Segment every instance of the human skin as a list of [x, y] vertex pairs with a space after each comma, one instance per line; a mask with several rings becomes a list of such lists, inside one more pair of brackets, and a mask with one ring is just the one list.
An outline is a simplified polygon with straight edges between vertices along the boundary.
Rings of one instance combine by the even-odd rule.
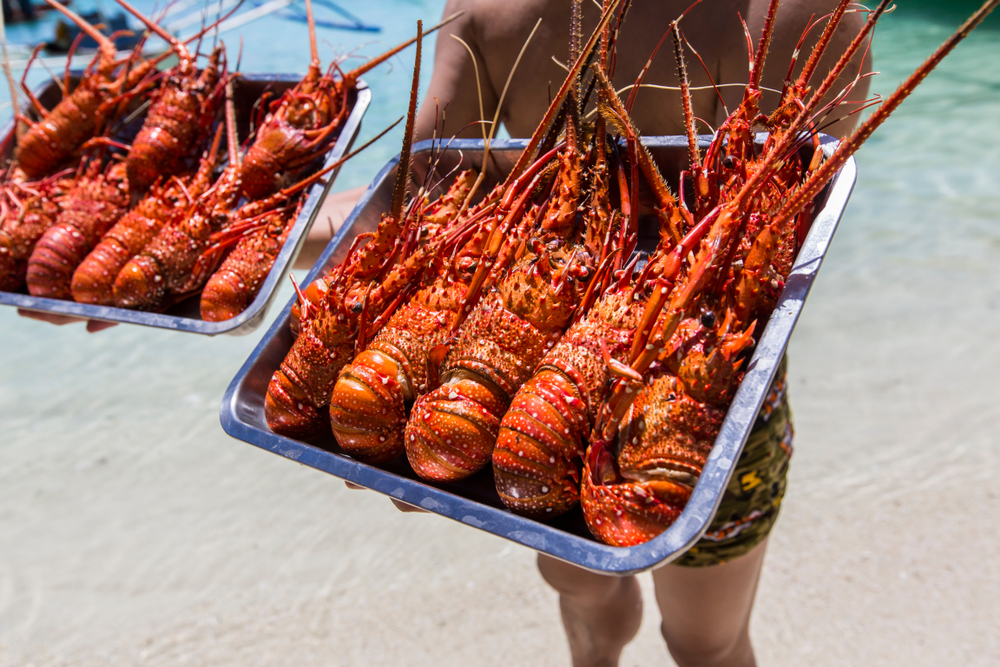
[[[433, 137], [435, 118], [443, 108], [446, 134], [474, 138], [483, 135], [477, 120], [493, 118], [504, 84], [522, 46], [540, 16], [542, 21], [513, 77], [498, 117], [512, 137], [529, 137], [548, 107], [550, 96], [564, 79], [564, 72], [552, 58], [567, 62], [571, 3], [561, 0], [449, 0], [443, 15], [464, 12], [461, 17], [444, 28], [438, 38], [430, 87], [416, 119], [416, 140]], [[749, 622], [767, 540], [739, 558], [725, 564], [696, 568], [668, 565], [653, 572], [662, 633], [678, 666], [750, 667], [756, 664], [749, 636]], [[686, 57], [691, 85], [697, 88], [691, 95], [699, 133], [711, 133], [740, 101], [744, 88], [727, 84], [746, 83], [749, 58], [741, 15], [755, 45], [762, 32], [769, 2], [765, 0], [707, 0], [691, 10], [680, 25], [705, 67], [689, 51]], [[622, 649], [637, 633], [643, 608], [636, 578], [595, 574], [541, 554], [537, 560], [542, 577], [560, 594], [560, 608], [574, 667], [616, 666]], [[693, 0], [633, 1], [619, 37], [614, 85], [619, 89], [631, 84], [672, 22]], [[837, 6], [835, 0], [784, 0], [779, 7], [761, 87], [780, 90], [799, 37], [813, 17], [820, 18]], [[649, 88], [639, 93], [632, 116], [641, 133], [648, 136], [685, 133], [679, 92]], [[812, 84], [827, 72], [861, 28], [865, 15], [848, 14], [835, 34]], [[679, 85], [669, 37], [645, 77], [644, 83], [672, 87]], [[862, 53], [851, 63], [834, 89], [834, 94], [872, 67]], [[597, 23], [599, 11], [593, 2], [583, 2], [583, 35]], [[856, 115], [824, 127], [825, 132], [841, 137], [855, 127]], [[467, 50], [452, 35], [466, 41], [478, 61], [483, 109], [481, 117], [475, 72]], [[362, 191], [358, 189], [333, 197], [331, 204], [348, 210]], [[862, 79], [846, 100], [856, 102], [867, 98], [868, 80]], [[806, 40], [799, 62], [801, 67], [822, 30], [822, 23]], [[761, 104], [765, 113], [774, 108], [779, 94], [766, 91]], [[318, 233], [310, 242], [325, 244], [329, 234]], [[721, 100], [711, 86], [712, 80], [720, 85]]]
[[[472, 138], [482, 137], [480, 119], [492, 120], [509, 72], [538, 18], [542, 20], [511, 80], [499, 117], [511, 137], [530, 137], [547, 108], [551, 97], [566, 75], [553, 58], [564, 64], [568, 59], [570, 3], [564, 0], [449, 0], [442, 15], [463, 14], [441, 29], [437, 41], [433, 71], [426, 96], [416, 118], [416, 140], [434, 137], [435, 116], [443, 109], [445, 135]], [[699, 134], [709, 134], [740, 101], [747, 78], [749, 57], [741, 15], [755, 44], [762, 31], [769, 3], [765, 0], [705, 0], [686, 15], [680, 24], [687, 41], [696, 49], [706, 67], [688, 50], [686, 60], [692, 91], [692, 104]], [[631, 85], [673, 20], [691, 6], [692, 0], [634, 0], [624, 21], [618, 43], [614, 84], [618, 90]], [[763, 72], [762, 86], [773, 91], [781, 88], [796, 45], [810, 19], [823, 17], [837, 5], [835, 0], [783, 0], [778, 9], [771, 46]], [[641, 90], [631, 116], [644, 136], [684, 134], [680, 92], [653, 88]], [[308, 270], [331, 239], [331, 230], [344, 220], [365, 189], [361, 187], [328, 196], [322, 214], [331, 218], [333, 225], [317, 224], [310, 232], [294, 267]], [[848, 13], [843, 20], [814, 76], [814, 85], [829, 70], [863, 25], [866, 16]], [[679, 86], [671, 40], [668, 36], [645, 76], [644, 85]], [[861, 54], [852, 61], [833, 88], [836, 93], [860, 74], [871, 72], [870, 61]], [[587, 36], [600, 17], [593, 1], [583, 2], [583, 35]], [[481, 118], [475, 71], [467, 50], [453, 36], [465, 41], [477, 57], [484, 109]], [[829, 125], [823, 131], [836, 136], [844, 135], [856, 125], [856, 116]], [[799, 59], [800, 68], [822, 30], [822, 23], [809, 34]], [[856, 103], [867, 98], [868, 80], [863, 78], [846, 100]], [[773, 110], [779, 94], [766, 90], [761, 104], [765, 112]], [[711, 86], [714, 79], [723, 101]]]

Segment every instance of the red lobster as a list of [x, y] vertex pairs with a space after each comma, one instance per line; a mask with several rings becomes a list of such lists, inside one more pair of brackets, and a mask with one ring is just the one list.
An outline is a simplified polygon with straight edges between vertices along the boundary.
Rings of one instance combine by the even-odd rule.
[[[610, 249], [606, 244], [607, 229], [590, 229], [584, 243], [577, 225], [577, 209], [580, 202], [582, 158], [577, 145], [575, 114], [578, 99], [575, 94], [567, 102], [566, 144], [559, 152], [559, 168], [550, 200], [542, 207], [540, 229], [531, 237], [511, 270], [495, 277], [495, 287], [480, 300], [477, 295], [483, 280], [474, 280], [465, 302], [472, 310], [457, 332], [457, 337], [439, 370], [443, 385], [416, 400], [405, 430], [406, 455], [416, 473], [427, 480], [446, 481], [461, 479], [478, 471], [490, 461], [501, 420], [516, 390], [529, 379], [546, 352], [556, 344], [593, 278], [596, 266]], [[508, 181], [507, 187], [546, 132], [579, 76], [614, 10], [613, 3], [581, 52]], [[491, 251], [480, 265], [477, 276], [485, 276], [496, 254]], [[507, 232], [499, 226], [494, 234]]]
[[72, 276], [78, 265], [107, 231], [124, 214], [128, 207], [127, 182], [124, 163], [115, 161], [102, 170], [100, 160], [94, 160], [66, 197], [54, 225], [47, 229], [37, 243], [28, 261], [26, 280], [29, 293], [35, 296], [70, 300]]
[[[65, 171], [29, 184], [10, 181], [6, 188], [6, 197], [12, 200], [15, 208], [5, 205], [6, 210], [0, 225], [0, 291], [15, 291], [24, 287], [28, 260], [37, 242], [48, 228], [54, 224], [61, 209], [62, 202], [75, 183], [75, 178], [69, 177], [72, 172]], [[21, 202], [13, 193], [14, 188], [19, 190], [25, 198]]]
[[299, 291], [300, 313], [297, 339], [269, 383], [265, 404], [265, 415], [269, 426], [275, 433], [298, 437], [317, 435], [326, 428], [326, 412], [339, 372], [364, 346], [364, 339], [371, 322], [379, 320], [386, 309], [419, 274], [432, 254], [426, 245], [415, 252], [417, 214], [423, 205], [422, 198], [414, 199], [404, 216], [404, 198], [409, 168], [422, 42], [422, 24], [418, 22], [416, 58], [407, 121], [390, 210], [384, 214], [375, 232], [358, 237], [344, 261], [325, 278], [312, 284], [303, 292]]
[[[581, 490], [584, 513], [589, 528], [603, 542], [626, 547], [655, 537], [677, 518], [696, 483], [741, 375], [744, 361], [753, 343], [754, 321], [771, 313], [780, 287], [779, 258], [786, 244], [796, 244], [796, 219], [830, 178], [927, 74], [1000, 0], [990, 0], [867, 119], [822, 165], [813, 164], [800, 187], [784, 181], [783, 166], [807, 129], [825, 88], [829, 89], [841, 66], [861, 44], [889, 2], [883, 2], [872, 12], [863, 32], [811, 98], [802, 102], [797, 113], [783, 115], [774, 139], [739, 184], [698, 223], [712, 223], [693, 262], [676, 285], [662, 314], [651, 306], [643, 317], [656, 316], [656, 325], [633, 343], [630, 369], [649, 384], [637, 392], [634, 380], [619, 380], [595, 426], [594, 441], [587, 454]], [[751, 235], [752, 241], [742, 241], [740, 229]]]
[[[290, 173], [309, 165], [329, 147], [349, 112], [348, 97], [361, 76], [416, 41], [411, 39], [345, 74], [337, 81], [330, 72], [324, 75], [321, 70], [310, 0], [306, 0], [311, 51], [311, 63], [306, 76], [293, 88], [271, 103], [269, 112], [257, 130], [255, 140], [246, 155], [240, 174], [243, 194], [251, 199], [267, 196], [282, 186]], [[425, 36], [456, 18], [452, 17], [429, 29]]]
[[[138, 18], [152, 31], [168, 42], [178, 58], [178, 64], [164, 73], [164, 81], [154, 96], [143, 125], [133, 142], [127, 157], [129, 184], [135, 200], [160, 177], [177, 173], [182, 166], [181, 161], [208, 136], [217, 114], [227, 76], [222, 45], [218, 46], [210, 56], [208, 66], [199, 73], [196, 66], [196, 59], [181, 42], [139, 12], [124, 0], [116, 0], [128, 11]], [[213, 28], [214, 24], [202, 30], [202, 34]]]
[[174, 176], [156, 185], [141, 199], [137, 205], [117, 222], [77, 268], [72, 279], [71, 287], [74, 300], [81, 303], [110, 306], [115, 305], [113, 289], [116, 278], [128, 262], [142, 251], [158, 234], [163, 227], [188, 209], [192, 199], [200, 196], [211, 184], [212, 171], [216, 165], [222, 126], [221, 124], [210, 151], [202, 160], [198, 172], [181, 178]]
[[98, 54], [85, 71], [77, 87], [48, 112], [32, 97], [35, 107], [43, 118], [35, 124], [22, 117], [31, 126], [21, 138], [15, 151], [15, 160], [29, 177], [38, 178], [53, 172], [66, 161], [87, 141], [101, 131], [115, 110], [123, 94], [137, 86], [153, 72], [158, 59], [135, 63], [129, 57], [124, 68], [117, 77], [113, 74], [121, 64], [115, 60], [115, 48], [110, 40], [74, 13], [52, 0], [45, 1], [64, 14], [98, 43]]

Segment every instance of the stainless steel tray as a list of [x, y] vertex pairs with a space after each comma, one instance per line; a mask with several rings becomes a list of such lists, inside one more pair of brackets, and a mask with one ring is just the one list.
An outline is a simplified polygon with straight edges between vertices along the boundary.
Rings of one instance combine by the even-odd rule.
[[[495, 491], [491, 467], [459, 483], [433, 485], [417, 478], [403, 457], [380, 467], [365, 465], [342, 454], [331, 434], [305, 443], [270, 432], [264, 419], [264, 399], [269, 380], [294, 341], [289, 328], [289, 313], [294, 300], [289, 302], [227, 389], [220, 410], [223, 429], [235, 438], [397, 499], [513, 541], [593, 571], [622, 575], [643, 571], [676, 558], [700, 538], [714, 514], [781, 359], [804, 303], [856, 181], [856, 165], [852, 158], [821, 195], [813, 224], [774, 312], [767, 325], [690, 501], [679, 519], [661, 535], [645, 544], [626, 548], [606, 546], [589, 535], [579, 508], [553, 521], [545, 523], [515, 515], [504, 507]], [[374, 229], [381, 212], [388, 207], [397, 163], [395, 159], [382, 170], [306, 279], [309, 283], [341, 260], [356, 234]], [[678, 170], [688, 157], [685, 137], [651, 137], [644, 141], [666, 176], [676, 184]], [[437, 168], [444, 174], [464, 156], [465, 164], [481, 164], [482, 141], [453, 141]], [[490, 173], [507, 173], [526, 142], [517, 140], [495, 143]], [[430, 150], [429, 142], [422, 142], [414, 148], [415, 173], [419, 179], [426, 172]], [[834, 142], [828, 138], [823, 150], [830, 151]]]
[[[153, 313], [30, 296], [25, 293], [0, 292], [0, 303], [29, 310], [120, 323], [128, 323], [207, 335], [228, 334], [241, 336], [257, 329], [263, 321], [272, 300], [298, 252], [319, 210], [321, 202], [340, 169], [327, 176], [326, 183], [317, 183], [309, 189], [305, 203], [258, 295], [245, 311], [233, 318], [220, 322], [208, 322], [201, 319], [199, 311], [200, 292], [175, 305], [163, 313]], [[298, 82], [302, 74], [243, 74], [234, 84], [234, 96], [240, 137], [247, 137], [254, 105], [265, 91], [271, 91], [277, 96]], [[356, 92], [350, 96], [351, 112], [338, 138], [324, 158], [324, 166], [332, 164], [348, 152], [360, 129], [362, 118], [371, 100], [371, 91], [363, 81], [359, 81]], [[44, 107], [51, 108], [60, 100], [60, 92], [55, 82], [50, 81], [35, 92]], [[4, 128], [0, 142], [0, 161], [5, 161], [13, 154], [13, 122]], [[126, 138], [138, 131], [143, 118], [137, 118], [122, 132]]]

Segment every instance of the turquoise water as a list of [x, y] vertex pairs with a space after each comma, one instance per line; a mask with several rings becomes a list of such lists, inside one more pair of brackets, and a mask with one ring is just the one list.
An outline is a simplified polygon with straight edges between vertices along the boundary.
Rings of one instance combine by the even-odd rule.
[[[0, 329], [0, 665], [150, 664], [154, 665], [511, 664], [511, 647], [541, 647], [533, 663], [554, 665], [565, 658], [554, 599], [536, 578], [528, 551], [437, 518], [398, 515], [381, 497], [347, 491], [333, 479], [229, 438], [218, 425], [220, 397], [275, 315], [255, 335], [213, 338], [124, 326], [89, 336], [80, 324], [58, 327], [21, 318], [2, 306]], [[780, 665], [875, 664], [993, 664], [1000, 653], [996, 631], [1000, 573], [988, 555], [1000, 547], [977, 507], [996, 506], [996, 480], [1000, 474], [1000, 410], [995, 406], [1000, 311], [1000, 15], [962, 44], [859, 152], [859, 183], [792, 341], [790, 380], [798, 434], [788, 493], [769, 553], [752, 632], [766, 664]], [[874, 91], [887, 94], [959, 24], [974, 2], [902, 2], [876, 34]], [[320, 29], [323, 60], [354, 50], [371, 56], [412, 35], [416, 19], [437, 20], [444, 2], [385, 0], [351, 7], [364, 21], [385, 27], [379, 35]], [[305, 27], [297, 23], [264, 20], [244, 27], [244, 71], [303, 72], [309, 58]], [[372, 136], [405, 112], [413, 50], [366, 76], [374, 97], [360, 139]], [[335, 188], [366, 184], [399, 148], [401, 129], [344, 168]], [[654, 619], [643, 632], [648, 650], [624, 664], [655, 664], [666, 659]], [[11, 42], [47, 37], [43, 28], [13, 27]], [[421, 84], [426, 87], [432, 44]], [[276, 304], [292, 297], [286, 286]], [[236, 35], [225, 36], [235, 54]]]
[[[365, 3], [363, 7], [344, 5], [366, 23], [382, 27], [379, 33], [341, 30], [317, 27], [317, 35], [321, 61], [326, 65], [334, 59], [349, 55], [342, 67], [345, 71], [415, 35], [417, 19], [423, 19], [427, 28], [437, 21], [443, 11], [444, 1], [395, 0], [390, 2]], [[306, 24], [273, 17], [265, 17], [223, 35], [229, 55], [234, 61], [239, 48], [239, 38], [243, 38], [242, 71], [261, 73], [305, 73], [310, 57]], [[415, 50], [411, 47], [363, 77], [372, 89], [373, 101], [365, 117], [358, 144], [374, 136], [405, 113], [409, 93]], [[401, 125], [352, 161], [352, 168], [341, 171], [337, 187], [348, 188], [369, 183], [387, 161], [399, 151], [403, 133]], [[51, 38], [53, 19], [48, 18], [30, 25], [13, 25], [8, 27], [8, 44], [33, 44]], [[425, 40], [421, 84], [421, 96], [426, 89], [430, 74], [436, 34]], [[50, 78], [43, 68], [34, 66], [27, 80], [33, 90]], [[4, 83], [0, 88], [1, 118], [9, 118], [9, 90]], [[141, 12], [151, 12], [156, 5], [148, 0], [137, 0], [134, 4]], [[340, 17], [317, 5], [316, 15], [333, 21]], [[84, 12], [94, 7], [93, 0], [75, 4], [76, 11]], [[105, 11], [115, 11], [116, 3], [109, 1], [101, 5]]]
[[[851, 200], [847, 222], [838, 232], [839, 255], [851, 259], [834, 267], [855, 270], [880, 262], [908, 261], [939, 266], [996, 262], [1000, 248], [1000, 141], [996, 141], [1000, 111], [1000, 16], [993, 15], [940, 65], [862, 148], [857, 157], [860, 173], [859, 184]], [[878, 27], [874, 45], [875, 69], [882, 73], [873, 80], [872, 92], [887, 95], [940, 43], [950, 35], [979, 2], [904, 3]]]

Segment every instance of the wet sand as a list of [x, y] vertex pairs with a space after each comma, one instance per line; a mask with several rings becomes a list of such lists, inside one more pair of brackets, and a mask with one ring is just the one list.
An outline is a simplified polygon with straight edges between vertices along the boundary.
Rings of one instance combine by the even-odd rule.
[[[569, 664], [554, 597], [533, 570], [533, 552], [435, 516], [401, 514], [375, 493], [348, 491], [335, 479], [228, 438], [218, 426], [218, 398], [254, 344], [253, 337], [212, 339], [120, 327], [91, 337], [79, 325], [56, 331], [3, 310], [0, 317], [7, 353], [0, 369], [0, 417], [5, 429], [0, 452], [0, 665], [142, 665]], [[993, 264], [912, 265], [885, 262], [861, 274], [838, 270], [840, 245], [836, 241], [792, 342], [790, 379], [797, 434], [789, 492], [767, 556], [752, 631], [762, 664], [992, 664], [1000, 655], [997, 554], [1000, 544], [991, 516], [996, 507], [1000, 420], [994, 378], [1000, 355], [992, 341], [1000, 327], [1000, 270]], [[638, 639], [625, 651], [624, 666], [667, 661], [651, 606]]]
[[[325, 665], [569, 665], [555, 598], [534, 570], [534, 552], [433, 515], [403, 515], [377, 494], [348, 490], [337, 480], [227, 437], [218, 425], [220, 395], [260, 337], [208, 339], [126, 326], [89, 336], [77, 325], [61, 328], [26, 320], [2, 307], [0, 324], [0, 666], [108, 665], [318, 666]], [[993, 665], [1000, 661], [1000, 535], [995, 531], [1000, 457], [998, 391], [1000, 311], [1000, 153], [994, 127], [998, 104], [994, 31], [952, 69], [927, 82], [930, 92], [902, 109], [861, 154], [859, 186], [790, 345], [790, 386], [797, 433], [788, 494], [771, 540], [752, 623], [752, 635], [761, 665]], [[621, 660], [623, 665], [671, 664], [662, 642], [647, 575], [645, 624]], [[882, 42], [906, 47], [914, 26], [888, 33]], [[909, 64], [883, 74], [885, 93]]]

